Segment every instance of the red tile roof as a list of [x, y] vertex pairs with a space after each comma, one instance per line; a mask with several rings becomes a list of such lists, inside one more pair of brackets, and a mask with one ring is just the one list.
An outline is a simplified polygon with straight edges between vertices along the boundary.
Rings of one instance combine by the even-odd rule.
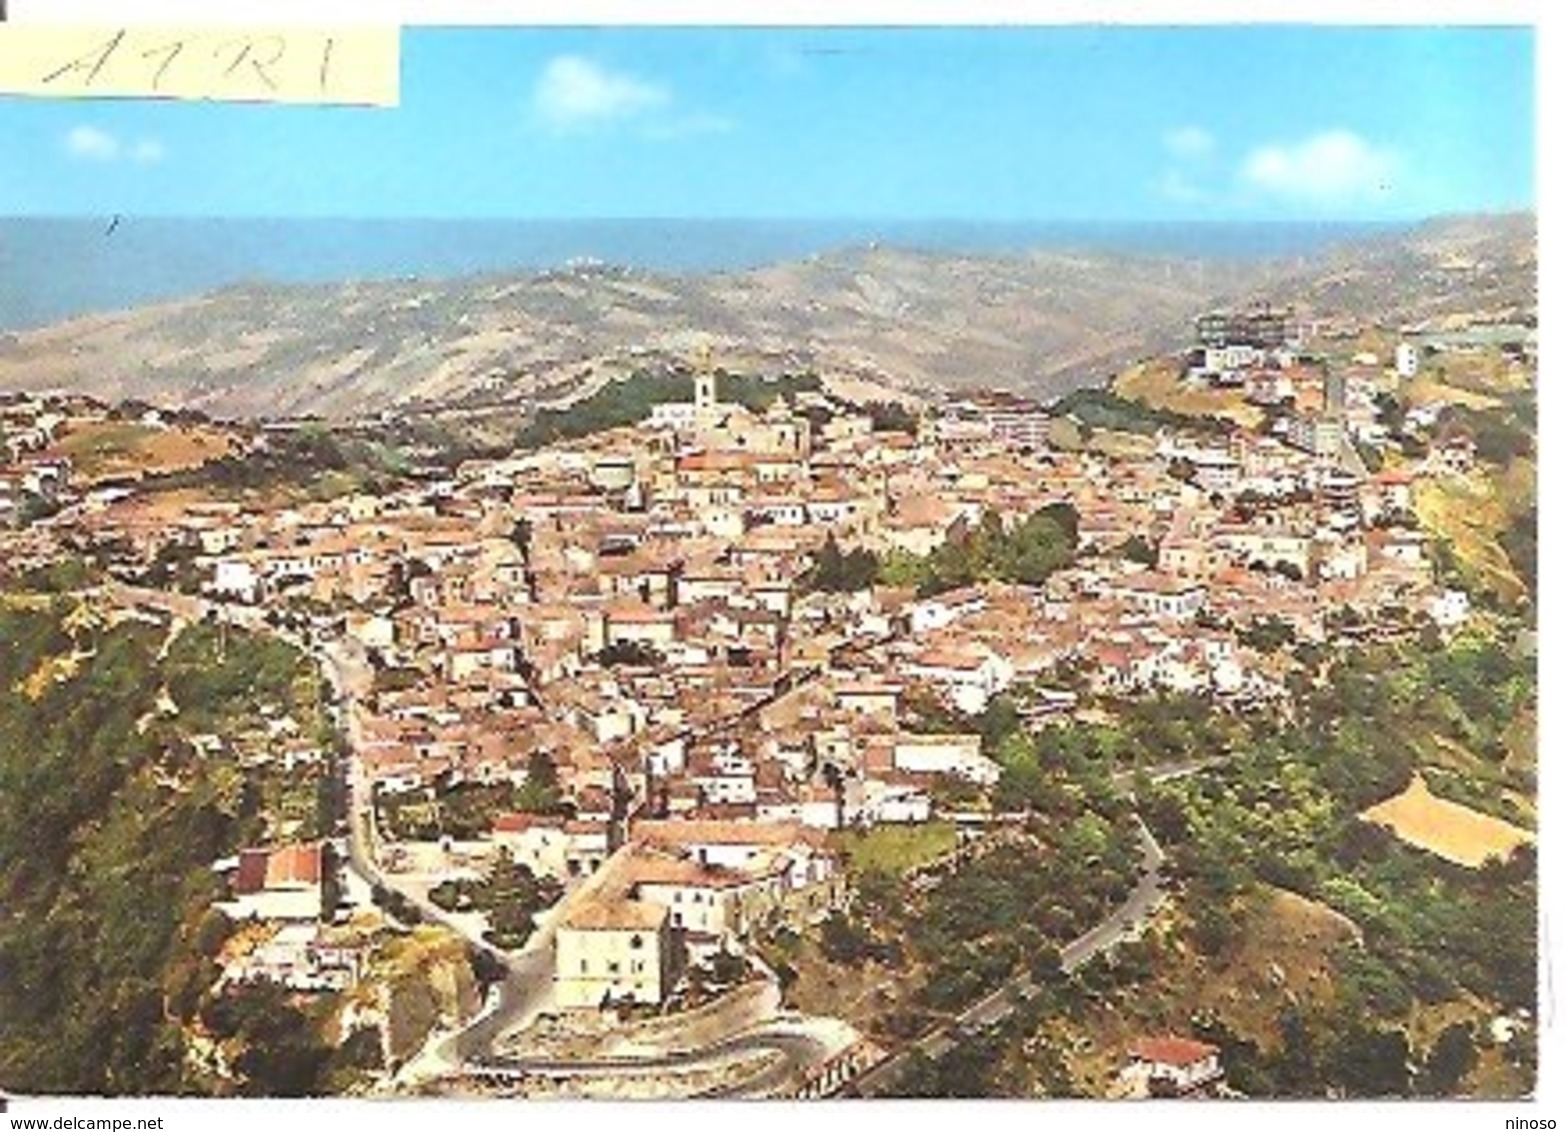
[[1184, 1067], [1196, 1064], [1220, 1052], [1219, 1047], [1195, 1040], [1173, 1036], [1140, 1039], [1133, 1043], [1128, 1052], [1135, 1058], [1153, 1063]]
[[519, 833], [535, 828], [560, 829], [565, 822], [561, 817], [524, 813], [510, 813], [498, 816], [494, 822], [493, 833]]

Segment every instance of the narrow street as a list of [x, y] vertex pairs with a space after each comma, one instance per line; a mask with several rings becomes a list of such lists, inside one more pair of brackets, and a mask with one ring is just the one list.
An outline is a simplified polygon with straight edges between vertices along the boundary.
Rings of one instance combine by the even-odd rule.
[[168, 591], [108, 583], [104, 595], [122, 606], [152, 609], [189, 622], [215, 615], [245, 629], [273, 634], [314, 658], [330, 688], [336, 723], [347, 742], [349, 754], [344, 769], [348, 784], [346, 869], [370, 889], [381, 887], [405, 897], [426, 921], [441, 925], [505, 965], [507, 973], [499, 985], [498, 998], [461, 1029], [432, 1041], [420, 1064], [421, 1073], [455, 1072], [468, 1061], [486, 1053], [501, 1034], [524, 1025], [549, 1005], [552, 991], [554, 917], [546, 913], [524, 950], [512, 953], [495, 947], [430, 901], [423, 892], [382, 869], [378, 860], [372, 785], [357, 756], [363, 745], [359, 700], [373, 688], [374, 670], [359, 642], [347, 637], [315, 644], [266, 621], [261, 610]]

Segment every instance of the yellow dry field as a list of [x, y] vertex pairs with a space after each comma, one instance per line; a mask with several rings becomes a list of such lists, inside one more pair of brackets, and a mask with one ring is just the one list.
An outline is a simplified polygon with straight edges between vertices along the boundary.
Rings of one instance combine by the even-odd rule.
[[1506, 600], [1515, 600], [1525, 589], [1499, 540], [1515, 513], [1523, 511], [1536, 495], [1536, 472], [1532, 460], [1516, 459], [1499, 476], [1487, 469], [1474, 471], [1467, 476], [1420, 480], [1414, 487], [1414, 509], [1422, 527], [1449, 540], [1457, 557]]
[[1408, 403], [1415, 407], [1422, 406], [1438, 402], [1459, 405], [1479, 411], [1498, 407], [1501, 403], [1496, 397], [1470, 389], [1442, 382], [1436, 377], [1422, 374], [1414, 379], [1407, 388]]
[[1246, 401], [1241, 389], [1215, 389], [1202, 385], [1187, 385], [1175, 364], [1166, 361], [1137, 364], [1118, 376], [1113, 383], [1113, 390], [1117, 395], [1153, 407], [1187, 415], [1208, 416], [1228, 419], [1248, 428], [1256, 427], [1264, 418], [1262, 410]]
[[94, 421], [77, 424], [56, 445], [54, 451], [71, 458], [77, 475], [88, 481], [179, 470], [200, 465], [228, 454], [229, 435], [215, 429], [156, 428], [132, 422]]
[[1458, 864], [1476, 869], [1491, 857], [1504, 858], [1519, 846], [1534, 841], [1532, 834], [1508, 823], [1431, 794], [1423, 778], [1417, 776], [1404, 792], [1362, 812], [1362, 819], [1387, 827], [1404, 842]]

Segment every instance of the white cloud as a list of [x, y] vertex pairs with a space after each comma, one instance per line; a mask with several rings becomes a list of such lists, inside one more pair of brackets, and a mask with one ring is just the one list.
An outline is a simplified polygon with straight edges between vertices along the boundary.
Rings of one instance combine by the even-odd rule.
[[1188, 125], [1166, 132], [1162, 138], [1164, 147], [1171, 156], [1183, 160], [1192, 160], [1208, 156], [1215, 148], [1215, 140], [1211, 134], [1200, 127]]
[[580, 57], [567, 55], [555, 58], [546, 66], [534, 90], [533, 105], [539, 116], [549, 125], [562, 129], [640, 116], [669, 105], [670, 95], [666, 88], [629, 74], [615, 72]]
[[78, 126], [71, 129], [65, 137], [65, 147], [72, 156], [88, 160], [111, 161], [119, 157], [121, 149], [118, 139], [106, 132], [90, 126]]
[[1239, 172], [1245, 183], [1281, 197], [1317, 204], [1350, 203], [1387, 195], [1394, 192], [1402, 163], [1393, 151], [1373, 145], [1353, 132], [1339, 129], [1322, 132], [1296, 143], [1267, 145], [1250, 152]]
[[166, 152], [161, 142], [154, 139], [141, 139], [129, 143], [106, 131], [90, 126], [80, 125], [68, 131], [64, 139], [64, 146], [68, 154], [80, 160], [103, 162], [129, 161], [138, 164], [152, 164], [162, 160]]

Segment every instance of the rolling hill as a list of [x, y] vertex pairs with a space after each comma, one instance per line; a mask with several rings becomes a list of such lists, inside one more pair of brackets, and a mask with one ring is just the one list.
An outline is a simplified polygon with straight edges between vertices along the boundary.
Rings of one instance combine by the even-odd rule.
[[598, 266], [519, 275], [298, 285], [247, 284], [193, 297], [0, 337], [0, 389], [73, 389], [109, 399], [133, 397], [237, 418], [313, 414], [334, 418], [433, 404], [563, 398], [652, 357], [688, 357], [699, 336], [712, 336], [722, 356], [859, 377], [911, 389], [998, 385], [1048, 396], [1101, 382], [1121, 365], [1186, 342], [1191, 317], [1212, 305], [1263, 295], [1374, 320], [1533, 306], [1534, 223], [1531, 216], [1444, 221], [1288, 262], [1148, 258], [1108, 252], [1036, 252], [1024, 255], [925, 253], [871, 245], [745, 271], [676, 275]]

